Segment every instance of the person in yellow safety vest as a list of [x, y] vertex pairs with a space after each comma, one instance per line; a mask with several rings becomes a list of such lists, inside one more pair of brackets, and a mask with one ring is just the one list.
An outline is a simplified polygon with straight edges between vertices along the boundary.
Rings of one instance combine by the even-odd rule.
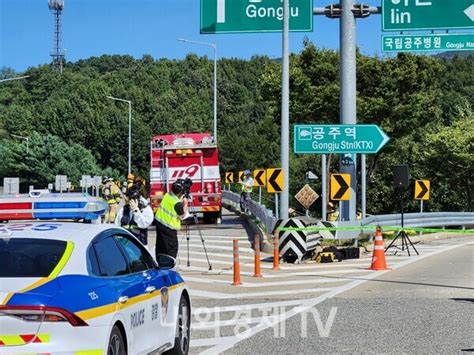
[[178, 239], [177, 234], [181, 227], [181, 220], [189, 217], [188, 208], [188, 201], [183, 195], [185, 186], [183, 179], [178, 179], [172, 184], [171, 191], [166, 193], [155, 213], [156, 227], [156, 238], [155, 255], [157, 259], [159, 254], [165, 254], [176, 258], [178, 251]]
[[104, 200], [108, 203], [108, 210], [105, 216], [104, 223], [114, 223], [118, 207], [118, 204], [121, 200], [121, 195], [119, 187], [115, 183], [112, 178], [105, 177], [103, 181], [102, 196]]
[[247, 199], [248, 201], [251, 197], [251, 193], [253, 188], [254, 181], [251, 175], [251, 174], [250, 170], [245, 170], [244, 173], [244, 178], [242, 182], [240, 182], [241, 186], [240, 205], [241, 212], [247, 212]]

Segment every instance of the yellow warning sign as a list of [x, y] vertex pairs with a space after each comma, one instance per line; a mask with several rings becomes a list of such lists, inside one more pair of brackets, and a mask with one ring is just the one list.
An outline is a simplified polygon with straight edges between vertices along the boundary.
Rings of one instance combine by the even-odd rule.
[[266, 171], [264, 170], [254, 170], [253, 172], [254, 186], [265, 186], [266, 184]]
[[225, 175], [225, 182], [226, 184], [230, 184], [233, 183], [233, 174], [234, 176], [233, 172], [226, 172]]
[[319, 197], [319, 196], [307, 183], [295, 196], [295, 197], [300, 204], [306, 209], [308, 209]]
[[284, 187], [283, 169], [279, 168], [274, 168], [270, 169], [266, 169], [267, 184], [267, 192], [270, 193], [279, 193], [283, 191]]
[[415, 199], [422, 200], [429, 200], [430, 192], [430, 181], [428, 180], [416, 180], [415, 183]]
[[330, 200], [350, 200], [351, 194], [351, 188], [350, 190], [351, 183], [350, 178], [350, 174], [332, 174], [330, 181]]

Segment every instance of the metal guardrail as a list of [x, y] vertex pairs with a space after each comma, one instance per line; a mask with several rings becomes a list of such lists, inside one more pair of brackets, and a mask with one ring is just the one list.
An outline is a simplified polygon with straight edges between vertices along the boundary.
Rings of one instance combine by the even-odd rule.
[[[425, 212], [421, 213], [404, 213], [404, 227], [437, 227], [456, 226], [467, 227], [474, 226], [474, 212]], [[248, 211], [264, 225], [267, 232], [271, 233], [277, 221], [272, 211], [268, 209], [264, 206], [250, 199], [247, 203]], [[376, 215], [370, 216], [360, 221], [360, 226], [374, 226], [378, 225], [382, 226], [401, 227], [401, 214], [386, 214], [382, 215]], [[230, 191], [223, 191], [222, 199], [225, 204], [229, 205], [238, 210], [240, 209], [240, 195]]]
[[[435, 227], [458, 226], [466, 227], [467, 226], [474, 226], [474, 212], [425, 212], [421, 213], [403, 213], [404, 227]], [[378, 215], [370, 216], [361, 221], [362, 226], [374, 225], [387, 226], [401, 226], [401, 214], [386, 214], [384, 215]]]
[[[256, 218], [265, 226], [265, 230], [269, 233], [271, 233], [276, 223], [276, 218], [273, 214], [272, 210], [266, 208], [266, 206], [262, 205], [255, 201], [251, 200], [247, 200], [247, 208], [249, 213]], [[235, 193], [230, 191], [223, 191], [222, 196], [223, 202], [237, 210], [240, 210], [240, 194]]]

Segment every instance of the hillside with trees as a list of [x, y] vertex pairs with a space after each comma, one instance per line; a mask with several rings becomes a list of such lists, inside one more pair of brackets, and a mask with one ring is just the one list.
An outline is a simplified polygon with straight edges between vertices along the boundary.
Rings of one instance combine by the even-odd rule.
[[[53, 180], [55, 174], [67, 174], [77, 186], [81, 174], [95, 174], [123, 176], [127, 169], [128, 133], [128, 105], [106, 98], [111, 95], [132, 101], [132, 166], [134, 171], [148, 177], [150, 137], [155, 134], [212, 131], [212, 78], [213, 62], [209, 58], [189, 55], [182, 60], [155, 59], [148, 55], [138, 60], [131, 56], [98, 56], [67, 64], [62, 76], [48, 65], [32, 68], [21, 74], [30, 78], [0, 84], [0, 156], [3, 162], [0, 166], [0, 177], [19, 176], [30, 184], [42, 187]], [[392, 186], [392, 167], [403, 163], [409, 165], [412, 179], [427, 179], [431, 181], [431, 196], [424, 208], [430, 211], [472, 211], [474, 196], [474, 56], [456, 57], [450, 59], [402, 54], [392, 58], [369, 57], [357, 54], [358, 123], [378, 124], [392, 139], [380, 152], [367, 158], [367, 213], [377, 214], [397, 211], [398, 198]], [[221, 172], [279, 166], [280, 134], [281, 63], [266, 57], [254, 57], [249, 60], [233, 59], [219, 59], [218, 64], [218, 142], [221, 159]], [[306, 42], [303, 51], [290, 57], [290, 128], [297, 123], [339, 123], [339, 68], [338, 51], [317, 49], [311, 42]], [[290, 197], [304, 185], [305, 172], [310, 170], [320, 175], [320, 157], [316, 155], [296, 155], [290, 151]], [[418, 205], [411, 190], [407, 192], [408, 210], [418, 210]], [[332, 155], [327, 173], [338, 171], [338, 156]], [[7, 68], [0, 70], [0, 78], [21, 75]], [[15, 138], [11, 134], [29, 137], [29, 151], [27, 155], [24, 142]], [[296, 209], [302, 209], [294, 199], [289, 204]], [[320, 193], [320, 182], [316, 181], [313, 186]]]

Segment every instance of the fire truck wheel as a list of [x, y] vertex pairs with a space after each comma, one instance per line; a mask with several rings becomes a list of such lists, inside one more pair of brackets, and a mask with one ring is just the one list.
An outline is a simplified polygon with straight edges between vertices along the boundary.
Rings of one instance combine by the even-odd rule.
[[213, 222], [213, 213], [209, 212], [208, 213], [204, 213], [203, 216], [203, 220], [205, 224], [209, 224]]
[[209, 213], [204, 213], [203, 216], [204, 223], [208, 224], [213, 223], [217, 224], [221, 224], [222, 220], [221, 216], [221, 212], [207, 212]]

